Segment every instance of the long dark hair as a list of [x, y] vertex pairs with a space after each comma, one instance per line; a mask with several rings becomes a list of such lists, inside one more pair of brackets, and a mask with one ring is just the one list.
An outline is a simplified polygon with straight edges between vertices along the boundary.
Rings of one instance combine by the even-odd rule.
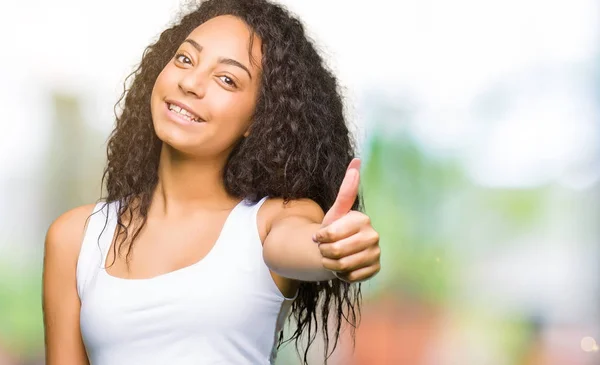
[[[225, 188], [232, 196], [257, 201], [264, 196], [279, 197], [285, 200], [308, 198], [314, 200], [325, 212], [332, 206], [348, 164], [354, 156], [354, 145], [344, 117], [343, 104], [336, 79], [326, 66], [312, 43], [307, 37], [301, 22], [281, 6], [262, 0], [209, 0], [196, 4], [171, 27], [162, 32], [158, 40], [145, 49], [141, 62], [125, 82], [125, 89], [116, 106], [116, 125], [108, 141], [107, 162], [103, 177], [106, 187], [106, 202], [120, 201], [118, 220], [119, 253], [126, 248], [128, 260], [134, 240], [146, 222], [152, 195], [158, 181], [158, 163], [162, 143], [154, 132], [150, 110], [150, 97], [157, 76], [174, 55], [178, 47], [194, 29], [211, 18], [222, 15], [233, 15], [243, 20], [262, 41], [262, 81], [250, 135], [233, 148], [224, 169], [223, 180]], [[315, 340], [319, 326], [324, 337], [326, 361], [336, 348], [343, 321], [349, 323], [353, 339], [360, 312], [360, 284], [350, 284], [336, 279], [328, 282], [304, 282], [300, 284], [298, 295], [292, 305], [292, 315], [296, 322], [295, 331], [285, 342], [281, 332], [277, 345], [294, 340], [299, 353], [301, 340], [306, 336], [307, 344], [303, 353], [303, 363], [307, 364], [308, 349]], [[126, 217], [136, 217], [132, 237], [128, 240], [128, 228], [131, 223]], [[357, 199], [352, 209], [362, 210], [361, 199]], [[334, 344], [330, 346], [330, 325], [333, 325]]]

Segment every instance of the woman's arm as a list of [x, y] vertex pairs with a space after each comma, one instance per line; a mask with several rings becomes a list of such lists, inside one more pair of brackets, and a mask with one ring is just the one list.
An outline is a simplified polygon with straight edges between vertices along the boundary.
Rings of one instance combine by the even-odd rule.
[[369, 217], [360, 212], [350, 210], [358, 194], [359, 176], [359, 160], [354, 160], [350, 165], [335, 202], [326, 215], [314, 201], [308, 199], [293, 201], [286, 205], [279, 201], [270, 221], [263, 246], [263, 254], [265, 262], [273, 272], [285, 278], [303, 281], [323, 281], [336, 277], [349, 282], [366, 280], [376, 274], [380, 269], [380, 259], [379, 236], [371, 225]]
[[[358, 212], [349, 212], [341, 219], [326, 227], [322, 227], [323, 212], [315, 202], [308, 200], [291, 201], [287, 206], [282, 206], [279, 213], [272, 223], [263, 245], [263, 254], [265, 262], [270, 269], [279, 276], [300, 281], [326, 281], [336, 277], [349, 282], [354, 282], [366, 280], [376, 274], [380, 268], [379, 258], [380, 254], [378, 234], [372, 228], [367, 216]], [[322, 243], [314, 243], [313, 238], [316, 233]]]
[[317, 243], [312, 240], [312, 236], [320, 227], [324, 214], [321, 208], [312, 200], [300, 200], [290, 201], [286, 206], [278, 199], [272, 202], [276, 211], [272, 220], [266, 237], [263, 244], [263, 255], [265, 262], [272, 272], [285, 278], [303, 281], [325, 281], [335, 278], [333, 273], [323, 267], [321, 254]]
[[76, 287], [76, 267], [87, 218], [91, 213], [94, 205], [88, 205], [76, 208], [61, 215], [50, 227], [47, 233], [45, 243], [43, 275], [43, 306], [45, 337], [46, 365], [85, 365], [89, 364], [79, 327], [80, 302]]

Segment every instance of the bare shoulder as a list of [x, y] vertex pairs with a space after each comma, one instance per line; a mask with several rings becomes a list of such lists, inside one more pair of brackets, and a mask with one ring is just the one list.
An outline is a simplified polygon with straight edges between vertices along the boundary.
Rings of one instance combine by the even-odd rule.
[[66, 254], [67, 256], [78, 255], [80, 250], [83, 237], [86, 227], [88, 218], [91, 214], [96, 204], [88, 204], [71, 209], [59, 216], [50, 226], [46, 234], [45, 249], [52, 252]]
[[297, 217], [309, 220], [315, 222], [321, 222], [324, 216], [324, 213], [321, 207], [314, 201], [310, 199], [301, 199], [291, 200], [286, 203], [283, 198], [268, 198], [258, 212], [258, 223], [261, 239], [263, 240], [270, 231], [273, 224], [282, 219], [292, 217]]
[[95, 204], [89, 204], [72, 209], [59, 216], [50, 226], [46, 235], [43, 265], [42, 286], [42, 304], [44, 323], [46, 364], [89, 364], [86, 354], [80, 331], [79, 317], [80, 313], [80, 300], [77, 290], [76, 268], [87, 220], [94, 208]]

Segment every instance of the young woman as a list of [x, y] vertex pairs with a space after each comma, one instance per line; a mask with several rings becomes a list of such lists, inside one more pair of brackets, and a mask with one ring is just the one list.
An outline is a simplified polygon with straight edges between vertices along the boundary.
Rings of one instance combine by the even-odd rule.
[[325, 334], [334, 333], [333, 346], [325, 335], [326, 354], [336, 345], [343, 319], [356, 327], [360, 294], [359, 283], [379, 272], [379, 239], [366, 216], [358, 210], [359, 163], [354, 154], [335, 77], [327, 69], [307, 37], [300, 22], [281, 7], [262, 0], [210, 0], [201, 3], [147, 48], [124, 97], [114, 130], [108, 142], [108, 161], [104, 177], [107, 195], [101, 202], [76, 208], [60, 216], [48, 230], [45, 246], [43, 289], [47, 365], [190, 364], [273, 364], [285, 317], [291, 312], [296, 321], [291, 341], [307, 337], [310, 347], [319, 325]]

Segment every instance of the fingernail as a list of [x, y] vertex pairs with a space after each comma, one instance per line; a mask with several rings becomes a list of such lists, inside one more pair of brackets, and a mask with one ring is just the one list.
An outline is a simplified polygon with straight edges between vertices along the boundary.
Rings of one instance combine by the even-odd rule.
[[312, 238], [313, 242], [318, 243], [319, 243], [317, 239], [316, 233], [314, 234], [313, 234]]

